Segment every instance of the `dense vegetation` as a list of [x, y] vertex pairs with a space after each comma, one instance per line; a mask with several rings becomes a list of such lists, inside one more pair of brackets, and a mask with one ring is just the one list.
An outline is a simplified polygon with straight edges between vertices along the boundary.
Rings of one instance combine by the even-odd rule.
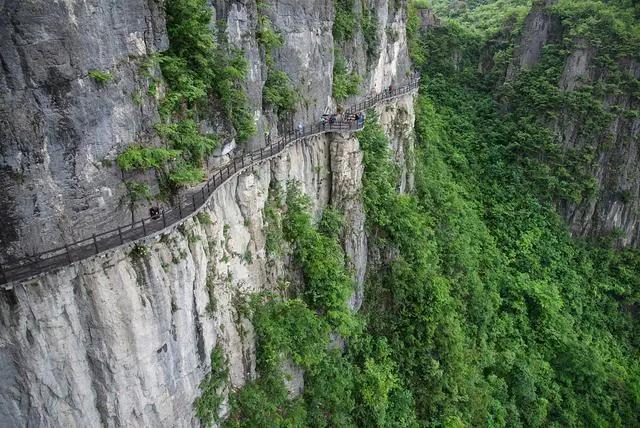
[[[424, 425], [512, 426], [640, 426], [640, 377], [637, 307], [640, 296], [640, 258], [635, 251], [612, 251], [606, 244], [581, 242], [572, 239], [550, 203], [559, 198], [577, 199], [588, 196], [593, 187], [587, 173], [588, 161], [579, 151], [563, 151], [539, 115], [567, 104], [593, 134], [600, 131], [609, 118], [598, 96], [558, 92], [557, 71], [549, 63], [569, 54], [555, 47], [544, 54], [541, 66], [519, 76], [511, 87], [495, 96], [500, 71], [478, 73], [478, 64], [490, 37], [452, 24], [431, 31], [412, 44], [414, 57], [423, 69], [423, 94], [417, 106], [416, 130], [418, 135], [416, 196], [394, 196], [391, 184], [366, 185], [367, 214], [373, 231], [388, 245], [401, 255], [372, 275], [367, 311], [376, 322], [375, 334], [386, 337], [415, 401], [417, 414]], [[386, 149], [381, 138], [373, 157], [366, 150], [367, 183], [391, 173], [379, 160]], [[578, 2], [558, 3], [554, 13], [580, 8]], [[634, 37], [622, 37], [617, 43], [636, 44]], [[454, 67], [454, 51], [462, 52], [462, 57]], [[627, 31], [631, 27], [616, 24], [614, 31]], [[591, 22], [600, 22], [601, 15], [591, 13]], [[600, 4], [599, 9], [625, 19]], [[500, 67], [501, 52], [496, 52], [496, 67]], [[581, 5], [594, 11], [592, 1]], [[605, 27], [589, 26], [604, 33]]]
[[[385, 339], [369, 336], [360, 318], [349, 311], [346, 304], [353, 286], [350, 272], [345, 267], [344, 253], [337, 238], [342, 222], [340, 214], [328, 208], [319, 223], [315, 226], [308, 211], [309, 200], [292, 184], [287, 193], [285, 206], [274, 208], [278, 213], [271, 213], [270, 218], [284, 216], [283, 221], [277, 223], [283, 226], [282, 237], [291, 248], [304, 278], [304, 286], [287, 290], [287, 298], [272, 294], [262, 295], [250, 302], [247, 309], [251, 314], [257, 337], [257, 367], [260, 377], [231, 396], [231, 412], [224, 425], [236, 427], [317, 426], [416, 426], [410, 393], [404, 388]], [[285, 385], [288, 374], [286, 370], [288, 360], [305, 371], [304, 392], [299, 398], [291, 399]], [[203, 422], [210, 423], [216, 419], [214, 415], [204, 413]], [[348, 340], [349, 345], [343, 350], [339, 347], [340, 340]]]
[[[329, 208], [317, 225], [311, 219], [305, 198], [293, 185], [282, 205], [273, 197], [267, 219], [277, 230], [267, 230], [274, 248], [288, 245], [300, 270], [303, 283], [285, 288], [285, 295], [265, 295], [248, 304], [257, 334], [258, 379], [231, 395], [230, 426], [470, 426], [593, 426], [640, 427], [640, 256], [636, 251], [612, 249], [612, 239], [583, 241], [572, 238], [554, 208], [558, 200], [581, 200], [597, 192], [588, 173], [593, 151], [564, 150], [547, 125], [549, 116], [568, 114], [580, 119], [586, 136], [603, 134], [613, 112], [603, 105], [598, 85], [575, 92], [558, 91], [558, 68], [570, 50], [574, 34], [613, 46], [601, 55], [603, 62], [637, 54], [637, 9], [623, 2], [560, 1], [551, 11], [561, 17], [567, 37], [545, 51], [540, 65], [502, 85], [514, 40], [496, 35], [504, 17], [516, 32], [522, 4], [514, 1], [503, 9], [488, 1], [465, 12], [463, 23], [491, 11], [494, 24], [465, 27], [455, 21], [421, 35], [414, 14], [409, 23], [411, 54], [424, 79], [416, 106], [415, 193], [397, 193], [399, 171], [391, 159], [389, 143], [372, 111], [359, 138], [364, 157], [363, 195], [370, 245], [386, 256], [369, 270], [365, 304], [360, 314], [350, 313], [345, 304], [353, 285], [338, 238], [340, 215]], [[638, 82], [616, 71], [615, 61], [598, 82], [604, 91], [633, 88]], [[304, 370], [304, 394], [291, 400], [285, 387], [288, 361]], [[491, 69], [477, 67], [489, 49], [494, 54]], [[208, 412], [202, 420], [212, 422], [214, 412]]]
[[338, 102], [343, 101], [354, 95], [358, 94], [360, 84], [362, 80], [355, 70], [350, 70], [343, 52], [345, 43], [353, 42], [359, 28], [368, 36], [366, 40], [368, 54], [372, 53], [378, 44], [377, 34], [376, 17], [364, 8], [356, 9], [356, 0], [333, 0], [335, 15], [332, 31], [334, 39], [334, 56], [333, 79], [332, 95]]
[[[162, 122], [156, 126], [157, 133], [163, 139], [166, 147], [149, 147], [131, 146], [117, 158], [117, 164], [124, 171], [154, 169], [160, 181], [161, 190], [164, 197], [178, 189], [204, 180], [203, 162], [219, 144], [217, 135], [202, 133], [197, 126], [198, 118], [210, 112], [209, 104], [213, 98], [235, 131], [235, 138], [241, 142], [246, 141], [256, 130], [242, 85], [247, 71], [247, 64], [242, 52], [231, 49], [223, 38], [224, 31], [219, 31], [217, 41], [210, 29], [212, 13], [206, 0], [170, 0], [165, 2], [168, 35], [170, 43], [168, 51], [150, 59], [150, 63], [159, 62], [166, 90], [159, 107]], [[160, 81], [154, 78], [150, 89], [151, 95], [156, 95]], [[153, 64], [146, 64], [147, 69]]]

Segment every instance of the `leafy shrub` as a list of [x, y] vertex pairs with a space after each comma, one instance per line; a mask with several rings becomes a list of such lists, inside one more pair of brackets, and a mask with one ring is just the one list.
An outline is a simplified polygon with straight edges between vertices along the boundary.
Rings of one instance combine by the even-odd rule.
[[160, 124], [156, 125], [156, 129], [159, 135], [167, 140], [173, 149], [181, 152], [190, 165], [198, 166], [202, 166], [203, 162], [213, 151], [218, 145], [218, 141], [215, 135], [204, 135], [199, 132], [195, 122], [189, 119], [179, 121], [169, 124]]
[[222, 349], [220, 345], [216, 345], [212, 351], [210, 357], [211, 371], [204, 377], [199, 386], [201, 394], [196, 400], [194, 404], [196, 415], [204, 426], [211, 427], [219, 421], [219, 413], [223, 400], [222, 390], [227, 383], [229, 373]]
[[281, 47], [283, 43], [281, 35], [276, 32], [271, 21], [267, 15], [260, 14], [259, 18], [257, 34], [256, 35], [256, 39], [259, 45], [263, 46], [268, 55], [269, 55], [273, 49]]
[[333, 85], [332, 89], [334, 98], [338, 101], [343, 101], [350, 97], [359, 93], [359, 86], [362, 80], [361, 77], [352, 72], [348, 72], [346, 61], [341, 54], [335, 54], [335, 61], [333, 71]]
[[219, 73], [215, 81], [214, 92], [217, 95], [221, 102], [223, 110], [230, 119], [237, 133], [236, 137], [239, 142], [247, 141], [249, 137], [255, 133], [256, 129], [254, 120], [248, 104], [248, 100], [244, 91], [241, 86], [245, 78], [248, 67], [247, 61], [244, 57], [242, 51], [233, 51], [228, 55], [219, 50], [216, 56], [215, 66]]
[[333, 35], [335, 43], [339, 43], [353, 38], [358, 25], [354, 9], [355, 4], [354, 0], [333, 0], [335, 14], [333, 26]]
[[374, 58], [380, 43], [378, 32], [378, 23], [376, 14], [372, 12], [366, 5], [363, 9], [362, 22], [361, 20], [363, 38], [366, 45], [366, 54], [370, 60]]
[[275, 70], [277, 71], [269, 71], [268, 77], [263, 88], [263, 99], [265, 103], [275, 106], [277, 113], [293, 110], [298, 99], [298, 93], [292, 88], [291, 81], [285, 72]]
[[169, 162], [178, 159], [181, 155], [182, 151], [155, 147], [130, 146], [116, 158], [116, 163], [120, 169], [124, 171], [141, 170], [146, 170], [151, 168], [160, 169]]
[[144, 259], [148, 256], [150, 251], [148, 247], [146, 245], [140, 244], [135, 244], [129, 254], [133, 261], [139, 261]]
[[351, 327], [349, 317], [344, 316], [347, 312], [345, 304], [353, 289], [352, 278], [344, 269], [345, 264], [344, 255], [337, 240], [322, 234], [311, 224], [311, 217], [307, 211], [309, 202], [308, 198], [302, 195], [296, 185], [291, 185], [287, 193], [287, 214], [283, 225], [285, 237], [294, 244], [294, 252], [297, 262], [301, 264], [304, 273], [305, 287], [303, 294], [305, 302], [311, 307], [316, 309], [327, 316], [334, 327], [346, 332]]
[[431, 2], [428, 0], [411, 0], [411, 4], [412, 2], [414, 6], [419, 9], [427, 9], [431, 7]]
[[173, 166], [169, 172], [167, 177], [169, 186], [171, 191], [174, 192], [181, 187], [185, 187], [203, 182], [206, 177], [202, 168], [196, 167], [187, 163], [182, 162]]
[[209, 213], [205, 211], [199, 211], [196, 216], [200, 224], [205, 225], [209, 225], [213, 224], [213, 221]]

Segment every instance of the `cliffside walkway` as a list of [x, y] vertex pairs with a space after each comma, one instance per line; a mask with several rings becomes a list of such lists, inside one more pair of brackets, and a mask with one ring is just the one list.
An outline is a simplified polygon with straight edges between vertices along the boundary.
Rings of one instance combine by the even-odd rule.
[[[74, 263], [160, 232], [181, 222], [196, 214], [207, 202], [216, 189], [230, 178], [247, 168], [277, 155], [290, 145], [317, 135], [336, 132], [349, 133], [363, 129], [364, 123], [339, 121], [331, 124], [314, 123], [306, 126], [301, 130], [291, 131], [272, 144], [238, 158], [214, 172], [202, 187], [178, 198], [177, 206], [160, 212], [158, 216], [145, 218], [93, 236], [89, 238], [31, 256], [22, 259], [14, 265], [0, 265], [0, 285], [21, 280]], [[351, 114], [363, 111], [378, 104], [404, 95], [416, 89], [419, 84], [419, 77], [412, 77], [408, 84], [370, 96], [347, 109], [345, 113]]]

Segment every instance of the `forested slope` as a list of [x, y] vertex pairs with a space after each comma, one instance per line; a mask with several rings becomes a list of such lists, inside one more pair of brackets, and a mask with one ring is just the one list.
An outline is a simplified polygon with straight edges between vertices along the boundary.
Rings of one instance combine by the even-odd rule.
[[[365, 179], [366, 199], [371, 230], [392, 254], [370, 277], [372, 287], [365, 305], [372, 330], [388, 339], [401, 372], [413, 394], [419, 419], [428, 426], [639, 426], [640, 405], [640, 373], [638, 363], [638, 299], [640, 295], [640, 259], [635, 251], [612, 250], [612, 239], [582, 241], [572, 238], [563, 220], [556, 214], [555, 200], [584, 192], [590, 179], [577, 151], [564, 151], [532, 109], [542, 106], [527, 104], [554, 91], [545, 80], [544, 68], [523, 75], [505, 89], [504, 74], [522, 18], [511, 17], [510, 30], [500, 26], [494, 34], [452, 22], [421, 30], [418, 18], [411, 21], [413, 58], [422, 68], [423, 87], [417, 110], [416, 195], [388, 204], [391, 192], [381, 185], [377, 161], [369, 161]], [[624, 20], [635, 12], [620, 5], [585, 2]], [[478, 66], [488, 55], [496, 63], [491, 69]], [[584, 96], [580, 105], [597, 105], [593, 98]], [[597, 17], [576, 21], [576, 25], [586, 25]], [[636, 39], [622, 37], [620, 44]], [[574, 2], [570, 7], [579, 8], [582, 2]]]
[[[579, 201], [596, 191], [585, 148], [563, 148], [548, 120], [557, 106], [577, 116], [581, 124], [596, 127], [606, 114], [593, 92], [561, 93], [554, 84], [557, 76], [547, 61], [564, 62], [570, 51], [555, 50], [530, 72], [509, 74], [529, 6], [525, 3], [494, 2], [453, 10], [440, 3], [440, 10], [457, 19], [438, 22], [417, 3], [410, 5], [409, 30], [412, 59], [422, 72], [422, 89], [416, 107], [415, 189], [409, 193], [398, 193], [399, 168], [392, 162], [388, 140], [373, 114], [358, 137], [364, 156], [363, 194], [369, 242], [369, 270], [363, 310], [354, 316], [345, 306], [351, 286], [334, 230], [340, 230], [340, 214], [327, 210], [317, 226], [308, 215], [304, 197], [293, 191], [275, 211], [284, 224], [283, 239], [292, 247], [305, 285], [287, 300], [272, 295], [248, 305], [256, 326], [259, 379], [233, 395], [228, 425], [235, 426], [545, 426], [640, 426], [639, 322], [640, 258], [635, 250], [615, 250], [616, 235], [587, 240], [574, 238], [557, 210], [560, 201]], [[625, 33], [617, 43], [634, 43], [633, 10], [618, 4], [579, 2], [564, 7], [594, 9], [620, 23]], [[291, 363], [304, 370], [304, 394], [293, 399], [287, 393], [286, 367]], [[583, 16], [571, 24], [580, 29], [592, 21]]]

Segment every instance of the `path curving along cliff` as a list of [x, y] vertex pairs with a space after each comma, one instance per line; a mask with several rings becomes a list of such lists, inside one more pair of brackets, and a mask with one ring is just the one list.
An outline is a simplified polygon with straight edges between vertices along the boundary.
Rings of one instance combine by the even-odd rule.
[[[286, 148], [295, 143], [306, 140], [314, 136], [327, 133], [349, 133], [361, 130], [365, 124], [354, 122], [339, 121], [334, 123], [317, 123], [306, 125], [300, 130], [291, 131], [273, 144], [246, 154], [238, 158], [213, 173], [204, 185], [178, 198], [177, 205], [168, 210], [162, 210], [158, 216], [148, 217], [90, 237], [80, 241], [75, 242], [22, 259], [15, 264], [6, 266], [0, 265], [0, 285], [27, 279], [94, 256], [124, 245], [129, 245], [144, 238], [160, 233], [181, 223], [199, 212], [219, 186], [243, 170], [278, 155]], [[347, 109], [347, 113], [361, 112], [378, 104], [404, 95], [419, 88], [419, 76], [415, 75], [405, 85], [370, 96]]]

